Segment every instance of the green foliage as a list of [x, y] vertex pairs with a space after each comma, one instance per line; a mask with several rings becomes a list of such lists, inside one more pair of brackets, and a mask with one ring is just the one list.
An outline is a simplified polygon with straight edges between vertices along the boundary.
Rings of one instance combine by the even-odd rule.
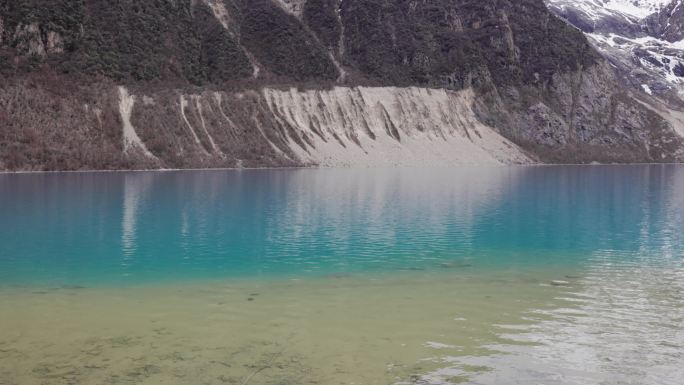
[[546, 12], [543, 2], [536, 0], [521, 0], [512, 7], [511, 12], [515, 12], [515, 17], [509, 17], [513, 34], [520, 51], [520, 60], [519, 65], [522, 70], [522, 79], [525, 83], [535, 81], [535, 74], [539, 74], [542, 81], [548, 81], [554, 73], [572, 71], [591, 66], [598, 60], [599, 56], [590, 46], [582, 32]]
[[391, 1], [379, 0], [370, 0], [362, 2], [344, 2], [340, 13], [345, 27], [345, 42], [348, 64], [360, 68], [362, 72], [381, 81], [400, 85], [437, 83], [459, 71], [467, 71], [478, 65], [481, 59], [477, 49], [462, 31], [457, 30], [449, 21], [458, 10], [457, 2], [430, 0], [415, 6], [413, 2], [402, 0]]
[[266, 66], [270, 72], [276, 75], [290, 77], [297, 80], [318, 79], [335, 79], [339, 74], [324, 47], [301, 24], [295, 17], [287, 14], [270, 0], [240, 0], [239, 4], [242, 14], [242, 18], [240, 32], [243, 44], [248, 47], [260, 63]]
[[[581, 33], [566, 25], [548, 12], [542, 0], [486, 0], [472, 1], [426, 0], [419, 3], [409, 0], [368, 0], [364, 1], [345, 1], [340, 8], [345, 29], [344, 38], [348, 65], [359, 68], [363, 73], [387, 83], [398, 84], [430, 84], [446, 86], [462, 84], [469, 75], [490, 76], [496, 85], [517, 84], [549, 79], [554, 72], [573, 70], [593, 63], [597, 58]], [[487, 81], [481, 78], [474, 81]]]
[[203, 73], [203, 77], [211, 82], [221, 82], [248, 77], [252, 74], [252, 69], [248, 58], [228, 31], [219, 22], [208, 7], [204, 5], [198, 5], [195, 10], [195, 18], [196, 28], [199, 32], [201, 37], [201, 66]]
[[149, 80], [173, 77], [183, 77], [193, 82], [199, 82], [201, 78], [200, 59], [200, 42], [192, 20], [190, 3], [183, 1], [178, 2], [159, 0], [142, 2], [133, 0], [119, 0], [110, 2], [92, 2], [89, 7], [89, 18], [85, 26], [87, 32], [84, 43], [85, 47], [82, 60], [88, 73], [101, 73], [118, 79], [130, 77], [136, 80]]
[[[346, 0], [307, 0], [302, 16], [304, 23], [284, 11], [272, 0], [223, 0], [230, 15], [230, 32], [224, 28], [205, 4], [191, 0], [21, 0], [0, 0], [0, 6], [6, 30], [13, 31], [18, 24], [38, 23], [44, 39], [49, 31], [58, 32], [64, 39], [66, 53], [47, 57], [49, 66], [70, 74], [82, 73], [102, 75], [119, 80], [184, 80], [195, 84], [225, 82], [249, 78], [252, 71], [245, 49], [256, 58], [267, 81], [270, 74], [286, 81], [313, 82], [335, 80], [339, 74], [329, 55], [344, 52], [340, 60], [355, 74], [382, 84], [401, 85], [433, 85], [459, 88], [472, 84], [516, 85], [548, 82], [554, 74], [589, 66], [595, 62], [596, 54], [581, 34], [550, 14], [541, 0], [421, 0]], [[31, 71], [41, 67], [35, 59], [10, 50], [17, 48], [17, 42], [0, 49], [0, 72], [7, 74], [14, 65], [10, 53], [23, 60], [19, 67]]]
[[66, 73], [76, 73], [99, 74], [119, 80], [185, 79], [196, 84], [208, 81], [221, 81], [248, 76], [252, 71], [248, 60], [235, 41], [220, 25], [205, 6], [193, 6], [191, 0], [152, 0], [148, 1], [126, 0], [99, 1], [93, 0], [29, 0], [25, 1], [1, 0], [0, 6], [9, 28], [15, 29], [18, 24], [38, 23], [44, 36], [49, 31], [59, 32], [65, 39], [65, 54], [48, 58], [55, 67]]
[[8, 72], [12, 70], [12, 57], [9, 53], [3, 52], [0, 51], [0, 74], [5, 73], [10, 73]]
[[9, 31], [15, 30], [16, 26], [20, 24], [28, 24], [36, 22], [40, 25], [44, 32], [49, 31], [59, 32], [67, 41], [66, 49], [72, 51], [76, 49], [75, 45], [81, 34], [80, 27], [85, 19], [86, 10], [85, 3], [86, 0], [53, 0], [49, 1], [39, 0], [0, 0], [0, 12], [2, 13], [5, 24], [5, 29]]
[[307, 0], [303, 14], [303, 19], [305, 23], [316, 35], [321, 42], [331, 51], [337, 52], [339, 48], [342, 26], [337, 13], [337, 0]]
[[41, 58], [36, 55], [30, 55], [25, 63], [28, 71], [33, 71], [40, 67], [41, 62]]

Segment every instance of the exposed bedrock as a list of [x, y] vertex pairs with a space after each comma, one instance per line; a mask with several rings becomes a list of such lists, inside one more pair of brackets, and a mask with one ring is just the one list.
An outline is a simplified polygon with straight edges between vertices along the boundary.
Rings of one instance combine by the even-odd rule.
[[668, 115], [668, 111], [658, 110], [649, 99], [644, 101], [619, 86], [614, 71], [607, 62], [602, 61], [595, 65], [573, 72], [554, 74], [552, 80], [540, 89], [521, 88], [506, 95], [504, 105], [493, 102], [482, 105], [486, 116], [497, 116], [495, 124], [503, 135], [534, 154], [544, 163], [577, 163], [600, 162], [604, 163], [651, 162], [677, 162], [684, 158], [681, 135], [675, 131], [682, 123]]
[[[517, 146], [503, 137], [494, 129], [479, 122], [473, 111], [474, 94], [471, 90], [457, 91], [424, 88], [366, 87], [338, 87], [328, 90], [265, 89], [261, 91], [229, 92], [206, 91], [190, 94], [168, 90], [148, 94], [123, 87], [104, 87], [79, 97], [57, 97], [39, 89], [29, 89], [19, 84], [3, 90], [0, 102], [5, 104], [12, 121], [8, 131], [0, 134], [2, 141], [12, 144], [8, 151], [2, 151], [1, 168], [31, 170], [62, 169], [309, 166], [355, 166], [531, 163], [531, 159]], [[53, 110], [52, 114], [33, 114], [25, 106], [46, 111]]]
[[478, 94], [470, 88], [459, 91], [416, 87], [336, 87], [325, 90], [299, 90], [291, 88], [232, 91], [161, 89], [153, 90], [104, 84], [87, 86], [62, 84], [59, 78], [47, 78], [35, 83], [18, 81], [0, 88], [0, 103], [4, 127], [0, 134], [0, 168], [11, 170], [37, 170], [324, 166], [369, 166], [488, 164], [622, 162], [666, 162], [682, 160], [682, 139], [672, 128], [676, 121], [663, 119], [662, 114], [621, 92], [612, 92], [614, 82], [608, 69], [596, 66], [586, 70], [557, 76], [545, 91], [544, 102], [529, 95], [537, 90], [513, 89], [503, 98], [498, 93]]

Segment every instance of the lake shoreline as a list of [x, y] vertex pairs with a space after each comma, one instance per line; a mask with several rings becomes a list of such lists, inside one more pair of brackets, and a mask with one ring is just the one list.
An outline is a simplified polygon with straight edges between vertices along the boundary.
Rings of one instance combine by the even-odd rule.
[[542, 163], [520, 164], [500, 164], [498, 165], [486, 164], [475, 165], [471, 164], [436, 166], [423, 166], [419, 165], [415, 166], [376, 166], [360, 167], [352, 166], [348, 167], [318, 166], [294, 166], [272, 167], [252, 167], [232, 168], [228, 167], [214, 168], [180, 168], [158, 169], [120, 169], [108, 170], [104, 169], [80, 170], [60, 170], [38, 171], [0, 171], [0, 175], [43, 174], [67, 174], [90, 173], [140, 173], [153, 172], [166, 173], [192, 171], [254, 171], [293, 170], [381, 170], [404, 169], [453, 169], [461, 167], [507, 168], [561, 167], [576, 166], [580, 167], [623, 166], [675, 166], [684, 165], [684, 163], [646, 163]]

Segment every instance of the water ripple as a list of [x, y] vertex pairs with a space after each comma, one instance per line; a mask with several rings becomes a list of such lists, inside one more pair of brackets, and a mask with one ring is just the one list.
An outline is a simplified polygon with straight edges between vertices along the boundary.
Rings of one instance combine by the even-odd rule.
[[678, 385], [684, 377], [684, 301], [683, 259], [664, 258], [654, 262], [660, 267], [646, 267], [631, 263], [622, 263], [619, 255], [604, 254], [596, 257], [583, 278], [577, 280], [559, 300], [567, 304], [548, 310], [533, 310], [527, 317], [534, 323], [523, 325], [499, 325], [499, 338], [510, 343], [494, 343], [485, 345], [495, 354], [459, 357], [441, 357], [446, 367], [420, 377], [421, 384], [449, 384], [448, 379], [455, 376], [465, 376], [470, 384], [528, 384], [532, 383], [569, 385], [606, 384], [651, 384]]

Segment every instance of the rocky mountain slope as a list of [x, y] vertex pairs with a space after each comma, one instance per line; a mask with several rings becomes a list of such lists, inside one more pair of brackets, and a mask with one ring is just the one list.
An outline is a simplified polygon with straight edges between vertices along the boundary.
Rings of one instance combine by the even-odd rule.
[[0, 169], [16, 170], [287, 166], [322, 165], [431, 164], [558, 162], [659, 162], [684, 160], [682, 138], [669, 118], [620, 85], [613, 68], [590, 46], [583, 34], [551, 14], [542, 0], [216, 0], [102, 1], [88, 0], [0, 0]]
[[[683, 0], [613, 0], [605, 1], [583, 0], [548, 0], [549, 8], [558, 15], [586, 33], [592, 43], [610, 62], [624, 79], [624, 83], [639, 92], [654, 96], [664, 105], [660, 110], [667, 110], [670, 117], [680, 115], [680, 111], [684, 111], [684, 16]], [[674, 125], [681, 130], [681, 122]]]

